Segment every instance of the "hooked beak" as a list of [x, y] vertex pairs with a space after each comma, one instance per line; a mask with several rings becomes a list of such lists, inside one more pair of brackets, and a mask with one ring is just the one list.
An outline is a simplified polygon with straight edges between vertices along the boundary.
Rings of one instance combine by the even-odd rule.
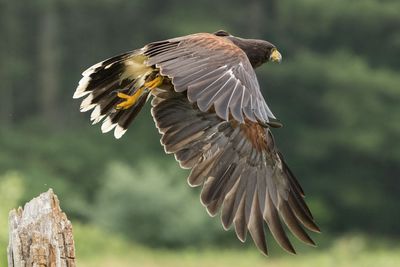
[[273, 62], [278, 62], [279, 64], [282, 60], [282, 56], [279, 51], [275, 48], [274, 47], [270, 56], [269, 60]]

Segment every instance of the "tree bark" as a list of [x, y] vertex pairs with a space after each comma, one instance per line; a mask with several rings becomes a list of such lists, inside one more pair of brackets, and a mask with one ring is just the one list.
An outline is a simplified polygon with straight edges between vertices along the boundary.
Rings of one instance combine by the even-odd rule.
[[8, 254], [8, 267], [14, 267], [74, 267], [75, 266], [75, 250], [71, 223], [67, 218], [60, 208], [58, 199], [51, 189], [47, 192], [42, 194], [25, 205], [24, 209], [12, 210], [9, 216], [9, 245], [7, 250]]

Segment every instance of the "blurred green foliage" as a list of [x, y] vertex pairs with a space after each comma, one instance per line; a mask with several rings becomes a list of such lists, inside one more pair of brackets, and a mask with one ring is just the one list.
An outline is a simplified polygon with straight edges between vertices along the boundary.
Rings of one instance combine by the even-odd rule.
[[[209, 219], [203, 207], [198, 203], [199, 197], [188, 190], [183, 178], [186, 173], [175, 168], [161, 168], [153, 164], [150, 159], [135, 169], [120, 163], [111, 163], [106, 169], [105, 176], [107, 177], [98, 195], [98, 199], [93, 210], [93, 220], [108, 229], [113, 230], [117, 229], [125, 233], [129, 237], [139, 242], [154, 246], [164, 246], [172, 248], [179, 246], [189, 246], [193, 244], [202, 244], [215, 243], [223, 236], [222, 228], [218, 222]], [[170, 178], [180, 176], [179, 180]]]
[[22, 180], [21, 175], [17, 172], [13, 172], [9, 171], [0, 176], [0, 239], [0, 266], [7, 266], [7, 260], [6, 249], [8, 242], [9, 233], [8, 232], [8, 214], [10, 210], [16, 208], [18, 201], [22, 196], [25, 190]]
[[156, 266], [173, 267], [200, 267], [204, 266], [227, 267], [235, 266], [240, 267], [252, 266], [257, 267], [265, 266], [284, 267], [298, 266], [303, 267], [315, 266], [322, 267], [340, 266], [345, 267], [396, 267], [400, 259], [400, 248], [389, 241], [377, 239], [372, 239], [363, 235], [352, 234], [343, 236], [335, 240], [329, 248], [317, 250], [313, 248], [303, 249], [300, 254], [296, 256], [278, 253], [279, 251], [273, 247], [271, 255], [267, 258], [261, 255], [254, 249], [232, 249], [212, 247], [201, 249], [186, 249], [177, 251], [168, 249], [150, 249], [137, 245], [133, 245], [120, 236], [111, 235], [95, 227], [89, 227], [85, 225], [75, 224], [74, 228], [77, 252], [80, 266], [89, 267], [117, 266], [121, 267], [130, 266], [152, 267]]
[[[225, 243], [231, 244], [233, 233], [225, 233], [216, 218], [211, 220], [199, 203], [198, 190], [191, 190], [185, 181], [186, 172], [180, 170], [172, 156], [164, 155], [147, 106], [122, 140], [116, 140], [110, 135], [102, 135], [98, 126], [91, 127], [87, 114], [79, 114], [79, 103], [71, 98], [82, 71], [88, 66], [113, 55], [140, 47], [148, 42], [195, 32], [212, 32], [223, 28], [238, 36], [265, 39], [277, 45], [284, 58], [281, 65], [266, 64], [257, 71], [264, 96], [277, 117], [284, 123], [285, 127], [273, 131], [279, 146], [307, 193], [307, 200], [326, 237], [353, 231], [399, 238], [400, 164], [400, 2], [395, 0], [340, 0], [327, 2], [322, 0], [181, 1], [177, 0], [149, 1], [108, 0], [90, 1], [64, 0], [42, 1], [0, 1], [0, 78], [2, 82], [0, 93], [0, 183], [6, 190], [25, 188], [24, 193], [14, 193], [7, 203], [0, 197], [0, 248], [5, 244], [5, 220], [9, 209], [52, 187], [60, 197], [63, 208], [75, 221], [90, 223], [148, 245], [173, 247]], [[13, 182], [7, 183], [9, 175], [19, 177]]]

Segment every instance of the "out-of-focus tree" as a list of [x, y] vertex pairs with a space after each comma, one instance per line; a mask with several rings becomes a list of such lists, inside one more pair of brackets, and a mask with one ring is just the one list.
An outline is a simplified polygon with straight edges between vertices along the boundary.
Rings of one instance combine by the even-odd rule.
[[[90, 65], [117, 54], [140, 47], [149, 42], [196, 32], [212, 32], [223, 28], [238, 36], [267, 39], [276, 44], [283, 55], [284, 61], [279, 65], [268, 64], [256, 70], [264, 96], [274, 112], [284, 124], [284, 128], [274, 130], [275, 137], [293, 170], [301, 181], [323, 229], [340, 233], [354, 230], [377, 234], [400, 235], [400, 230], [395, 224], [399, 219], [396, 204], [400, 201], [398, 184], [400, 153], [399, 103], [400, 35], [400, 2], [396, 0], [332, 1], [317, 0], [279, 1], [206, 0], [202, 1], [165, 0], [153, 1], [108, 0], [90, 1], [69, 0], [17, 1], [0, 0], [0, 176], [11, 170], [20, 170], [29, 191], [25, 196], [26, 200], [50, 186], [54, 187], [62, 198], [67, 198], [65, 210], [84, 222], [94, 218], [84, 213], [90, 207], [97, 207], [107, 198], [116, 198], [120, 204], [125, 197], [131, 201], [138, 201], [132, 194], [140, 196], [156, 191], [154, 178], [142, 187], [143, 193], [129, 187], [118, 199], [118, 192], [129, 186], [129, 179], [121, 178], [121, 186], [106, 194], [104, 189], [113, 178], [110, 170], [123, 169], [108, 167], [112, 161], [131, 166], [132, 170], [117, 172], [126, 175], [138, 173], [136, 169], [143, 165], [176, 166], [173, 158], [164, 155], [147, 106], [124, 138], [118, 141], [88, 123], [88, 115], [79, 113], [79, 103], [71, 98], [82, 71]], [[145, 214], [141, 210], [130, 209], [131, 214], [144, 222]], [[175, 183], [184, 183], [184, 177], [166, 176]], [[168, 198], [164, 204], [170, 209], [178, 203]], [[121, 222], [121, 231], [129, 231], [128, 223]], [[170, 235], [162, 241], [169, 244], [174, 242]], [[113, 212], [110, 204], [102, 216], [107, 217], [107, 212]], [[190, 242], [186, 240], [176, 239], [176, 244]], [[174, 191], [169, 185], [162, 184], [166, 190]], [[182, 198], [191, 198], [184, 193], [179, 193]], [[135, 178], [132, 183], [136, 185], [141, 181]], [[138, 241], [145, 238], [134, 236]], [[161, 217], [156, 220], [167, 221]]]
[[50, 123], [55, 124], [62, 113], [57, 107], [59, 100], [58, 98], [60, 78], [60, 59], [59, 52], [60, 48], [59, 37], [60, 32], [57, 9], [58, 0], [50, 0], [46, 1], [42, 1], [41, 10], [41, 15], [39, 25], [40, 30], [38, 40], [38, 60], [39, 68], [37, 69], [38, 73], [38, 87], [41, 91], [38, 95], [38, 103], [40, 116]]
[[0, 120], [4, 126], [9, 127], [14, 119], [12, 116], [14, 109], [14, 95], [13, 89], [16, 90], [14, 80], [18, 77], [16, 73], [19, 58], [18, 53], [18, 38], [16, 38], [20, 33], [20, 24], [17, 18], [18, 14], [16, 5], [9, 2], [1, 1], [0, 4], [0, 15], [0, 28], [2, 35], [2, 42], [0, 42], [0, 56], [2, 60], [0, 62], [0, 79], [2, 84], [0, 91]]

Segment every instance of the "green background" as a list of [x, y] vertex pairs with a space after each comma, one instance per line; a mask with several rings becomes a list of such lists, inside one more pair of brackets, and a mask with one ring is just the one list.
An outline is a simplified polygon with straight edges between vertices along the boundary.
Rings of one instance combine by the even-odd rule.
[[[314, 0], [184, 1], [172, 0], [148, 1], [110, 0], [88, 1], [68, 0], [14, 1], [0, 0], [0, 266], [5, 265], [8, 211], [51, 187], [58, 194], [63, 209], [73, 221], [76, 231], [78, 255], [82, 266], [101, 266], [94, 258], [102, 251], [107, 266], [179, 266], [212, 266], [290, 266], [295, 263], [302, 267], [319, 261], [318, 266], [331, 266], [334, 261], [341, 266], [397, 266], [400, 262], [400, 226], [400, 2], [395, 0]], [[307, 200], [322, 230], [322, 235], [312, 235], [317, 241], [319, 248], [307, 249], [303, 244], [295, 243], [301, 254], [298, 258], [284, 255], [268, 237], [273, 256], [265, 260], [249, 241], [244, 249], [232, 231], [224, 232], [218, 218], [210, 218], [199, 202], [199, 190], [188, 188], [185, 178], [189, 172], [180, 169], [172, 156], [165, 155], [147, 105], [125, 136], [116, 141], [111, 134], [101, 134], [100, 127], [89, 125], [89, 114], [79, 112], [79, 101], [73, 100], [72, 96], [82, 71], [101, 60], [126, 51], [141, 47], [149, 42], [197, 32], [213, 32], [222, 28], [237, 36], [269, 40], [276, 45], [283, 56], [282, 64], [267, 64], [256, 70], [263, 93], [274, 114], [284, 123], [284, 127], [273, 131], [276, 140], [287, 161], [305, 189]]]

